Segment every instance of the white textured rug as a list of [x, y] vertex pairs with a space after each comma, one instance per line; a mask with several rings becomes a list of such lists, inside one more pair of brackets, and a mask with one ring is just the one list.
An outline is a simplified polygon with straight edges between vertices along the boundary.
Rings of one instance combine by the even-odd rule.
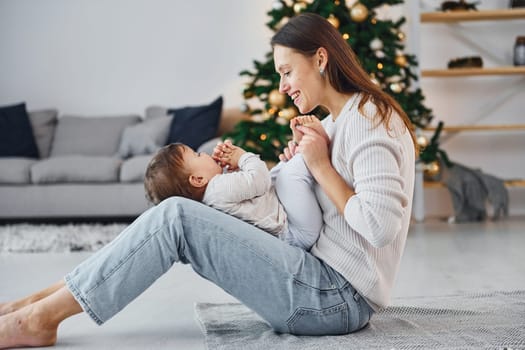
[[223, 349], [234, 350], [262, 350], [283, 349], [292, 350], [321, 349], [325, 350], [346, 349], [511, 349], [525, 349], [525, 291], [499, 292], [481, 294], [395, 299], [395, 305], [375, 314], [367, 327], [359, 332], [342, 336], [325, 336], [321, 337], [299, 336], [276, 333], [259, 317], [240, 303], [219, 304], [201, 303], [196, 304], [196, 313], [206, 338], [206, 344], [209, 350]]
[[0, 226], [0, 253], [55, 252], [94, 251], [100, 248], [109, 242], [119, 234], [127, 225], [125, 224], [81, 224], [51, 225], [13, 224]]

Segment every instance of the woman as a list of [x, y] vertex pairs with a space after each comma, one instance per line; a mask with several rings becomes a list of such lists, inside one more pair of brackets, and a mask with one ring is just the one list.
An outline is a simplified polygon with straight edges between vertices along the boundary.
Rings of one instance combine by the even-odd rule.
[[331, 113], [322, 123], [330, 139], [330, 147], [318, 132], [305, 126], [291, 125], [303, 136], [297, 145], [291, 143], [282, 156], [284, 162], [299, 151], [317, 182], [315, 192], [323, 213], [323, 229], [317, 242], [309, 252], [287, 244], [251, 225], [191, 200], [176, 197], [168, 199], [144, 213], [112, 242], [81, 264], [56, 285], [19, 301], [1, 305], [4, 315], [0, 319], [0, 348], [17, 345], [38, 346], [55, 344], [58, 324], [71, 315], [84, 311], [98, 324], [104, 323], [145, 290], [175, 262], [190, 263], [197, 272], [230, 293], [265, 319], [276, 331], [301, 335], [344, 334], [359, 330], [367, 324], [373, 312], [387, 305], [403, 251], [409, 224], [414, 177], [414, 140], [408, 119], [397, 103], [373, 84], [340, 34], [322, 17], [312, 14], [302, 14], [290, 20], [272, 39], [276, 69], [281, 75], [280, 90], [290, 96], [301, 113], [307, 113], [320, 105]]

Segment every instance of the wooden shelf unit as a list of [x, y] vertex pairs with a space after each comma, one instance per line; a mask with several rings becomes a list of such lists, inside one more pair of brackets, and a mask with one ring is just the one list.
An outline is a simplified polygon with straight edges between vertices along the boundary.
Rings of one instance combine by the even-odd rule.
[[440, 69], [422, 70], [420, 74], [424, 77], [455, 77], [468, 76], [509, 75], [525, 75], [525, 66], [508, 66], [504, 67], [474, 68], [462, 68]]
[[[510, 180], [505, 180], [504, 182], [506, 187], [525, 187], [525, 180], [519, 179], [512, 179]], [[424, 183], [424, 187], [427, 188], [441, 188], [445, 187], [445, 184], [441, 182], [437, 181], [425, 181]]]
[[[444, 132], [451, 132], [474, 131], [520, 131], [525, 130], [525, 124], [502, 124], [498, 125], [468, 125], [444, 126], [442, 130]], [[437, 127], [428, 127], [423, 130], [428, 131], [435, 131]]]
[[[424, 23], [441, 23], [457, 29], [461, 29], [459, 37], [469, 30], [467, 25], [463, 26], [460, 22], [489, 21], [512, 21], [525, 19], [525, 8], [500, 9], [475, 11], [421, 12], [421, 0], [411, 2], [411, 13], [418, 18], [412, 22], [411, 32], [416, 38], [421, 36], [420, 26]], [[493, 77], [498, 76], [519, 79], [520, 85], [525, 75], [525, 66], [503, 66], [499, 67], [469, 68], [435, 69], [421, 69], [420, 78], [427, 78], [482, 77]], [[525, 130], [525, 124], [512, 124], [482, 125], [464, 125], [444, 126], [443, 132], [451, 134], [463, 132], [512, 132]], [[414, 202], [414, 216], [416, 221], [424, 221], [425, 215], [423, 188], [446, 188], [445, 184], [439, 181], [435, 182], [420, 181], [416, 184]], [[525, 188], [525, 179], [509, 179], [504, 181], [507, 188]], [[429, 127], [422, 130], [424, 132], [436, 131], [436, 127]], [[464, 40], [467, 45], [471, 45], [479, 51], [484, 52], [474, 45], [468, 40]], [[416, 45], [416, 54], [419, 54], [418, 45]]]
[[521, 19], [525, 18], [525, 8], [515, 8], [513, 9], [481, 10], [477, 11], [468, 10], [464, 11], [433, 12], [421, 13], [420, 20], [425, 23], [436, 22], [448, 22], [471, 21], [498, 20], [506, 20]]

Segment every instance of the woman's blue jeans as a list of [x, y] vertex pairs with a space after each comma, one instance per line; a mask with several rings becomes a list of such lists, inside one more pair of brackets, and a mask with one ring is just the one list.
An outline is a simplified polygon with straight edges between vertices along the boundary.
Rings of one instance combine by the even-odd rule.
[[112, 242], [83, 262], [65, 277], [67, 286], [86, 313], [98, 324], [102, 324], [121, 310], [144, 291], [176, 262], [189, 263], [198, 274], [215, 283], [264, 318], [277, 332], [301, 335], [329, 335], [344, 334], [358, 330], [367, 324], [373, 311], [365, 301], [343, 277], [322, 261], [302, 249], [290, 245], [256, 227], [197, 202], [182, 198], [175, 197], [166, 200], [142, 214]]

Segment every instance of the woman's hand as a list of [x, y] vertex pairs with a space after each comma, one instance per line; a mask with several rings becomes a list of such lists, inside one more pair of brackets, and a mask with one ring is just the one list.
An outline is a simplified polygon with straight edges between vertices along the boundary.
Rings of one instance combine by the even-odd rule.
[[331, 165], [328, 146], [326, 139], [326, 137], [310, 127], [299, 125], [296, 128], [303, 133], [303, 137], [297, 147], [296, 151], [302, 154], [306, 164], [309, 169], [315, 177], [315, 173], [321, 171]]
[[328, 145], [325, 137], [315, 130], [305, 126], [297, 126], [304, 135], [297, 149], [303, 156], [305, 162], [309, 170], [318, 183], [337, 208], [340, 214], [344, 216], [345, 207], [348, 201], [355, 193], [354, 188], [348, 185], [345, 181], [332, 165], [330, 157]]

